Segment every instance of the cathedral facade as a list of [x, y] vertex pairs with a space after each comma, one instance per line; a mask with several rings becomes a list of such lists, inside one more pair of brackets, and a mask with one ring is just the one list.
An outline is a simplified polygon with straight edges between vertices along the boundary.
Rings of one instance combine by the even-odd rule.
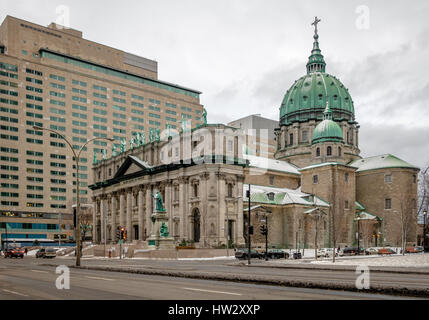
[[198, 247], [242, 246], [246, 244], [249, 217], [253, 227], [252, 242], [255, 246], [262, 246], [266, 238], [259, 233], [260, 225], [267, 225], [270, 247], [289, 248], [306, 248], [356, 245], [358, 241], [361, 246], [399, 246], [404, 237], [407, 244], [417, 244], [417, 180], [418, 168], [390, 154], [361, 158], [359, 146], [359, 125], [355, 118], [354, 103], [348, 90], [338, 78], [326, 73], [326, 64], [320, 50], [316, 19], [313, 48], [306, 67], [306, 75], [297, 80], [286, 93], [280, 108], [280, 123], [275, 132], [277, 148], [273, 159], [252, 155], [253, 138], [243, 130], [219, 124], [205, 124], [191, 130], [184, 129], [175, 135], [165, 132], [159, 137], [96, 163], [93, 168], [94, 183], [90, 187], [93, 193], [94, 212], [93, 217], [94, 242], [116, 243], [115, 232], [120, 225], [128, 230], [127, 241], [146, 244], [147, 239], [157, 233], [152, 220], [154, 209], [153, 194], [160, 191], [167, 212], [169, 233], [177, 243], [187, 241]]

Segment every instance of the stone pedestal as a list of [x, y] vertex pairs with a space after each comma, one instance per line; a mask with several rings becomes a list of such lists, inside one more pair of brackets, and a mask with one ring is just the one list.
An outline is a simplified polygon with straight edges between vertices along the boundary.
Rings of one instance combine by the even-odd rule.
[[175, 249], [175, 241], [173, 237], [170, 237], [168, 230], [168, 216], [166, 211], [155, 210], [151, 217], [152, 223], [152, 230], [151, 235], [147, 240], [149, 248], [158, 249], [156, 250], [163, 249]]

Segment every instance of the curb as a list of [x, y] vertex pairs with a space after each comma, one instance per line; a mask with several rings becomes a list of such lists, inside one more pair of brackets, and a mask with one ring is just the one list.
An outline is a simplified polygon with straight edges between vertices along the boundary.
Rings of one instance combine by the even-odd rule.
[[[355, 286], [347, 284], [335, 284], [323, 282], [311, 281], [298, 281], [271, 279], [260, 276], [238, 275], [234, 275], [210, 273], [198, 273], [175, 271], [149, 270], [143, 270], [119, 268], [111, 267], [69, 266], [70, 268], [86, 270], [92, 270], [112, 272], [117, 272], [148, 275], [167, 276], [171, 277], [188, 278], [207, 280], [226, 281], [233, 282], [250, 283], [264, 285], [271, 285], [287, 287], [294, 287], [316, 289], [335, 290], [356, 292], [363, 293], [383, 294], [400, 296], [421, 297], [429, 297], [429, 289], [412, 289], [401, 287], [391, 287], [373, 286], [369, 289], [357, 289]], [[58, 266], [51, 264], [43, 264], [43, 266]]]
[[[256, 264], [252, 265], [252, 263], [249, 267], [275, 268], [282, 269], [301, 269], [312, 270], [335, 271], [353, 271], [356, 269], [356, 265], [341, 266], [335, 267], [334, 266], [328, 267], [323, 266], [321, 267], [315, 266], [299, 265], [265, 265], [261, 264], [261, 265]], [[374, 269], [370, 266], [368, 266], [371, 272], [384, 273], [410, 274], [429, 275], [429, 271], [417, 270], [412, 270], [378, 269]], [[246, 263], [242, 265], [229, 265], [232, 266], [248, 266]]]

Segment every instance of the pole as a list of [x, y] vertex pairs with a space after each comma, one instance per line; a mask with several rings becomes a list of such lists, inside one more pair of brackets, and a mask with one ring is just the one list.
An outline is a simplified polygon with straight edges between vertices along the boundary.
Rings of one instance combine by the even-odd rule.
[[251, 237], [250, 233], [251, 223], [251, 212], [250, 206], [251, 202], [250, 199], [251, 192], [250, 194], [251, 188], [250, 184], [249, 183], [248, 194], [248, 265], [252, 264], [251, 263]]
[[59, 137], [63, 139], [68, 145], [73, 153], [75, 159], [76, 165], [76, 195], [77, 193], [76, 202], [76, 228], [75, 232], [76, 238], [76, 266], [80, 266], [81, 244], [81, 237], [79, 216], [80, 212], [80, 194], [79, 186], [80, 188], [79, 181], [79, 159], [81, 153], [90, 142], [97, 140], [106, 140], [112, 142], [115, 140], [111, 138], [103, 138], [99, 137], [93, 138], [89, 140], [81, 146], [77, 154], [76, 153], [71, 143], [66, 138], [64, 135], [52, 129], [45, 128], [37, 126], [33, 126], [33, 129], [40, 131], [48, 131], [54, 133]]
[[427, 212], [425, 212], [427, 211], [423, 212], [423, 218], [424, 222], [423, 229], [423, 249], [425, 253], [426, 250], [426, 244], [425, 246], [426, 242], [425, 240], [426, 236], [426, 218]]
[[318, 258], [317, 249], [317, 245], [318, 229], [318, 216], [315, 216], [315, 258], [317, 262]]
[[360, 218], [358, 218], [358, 222], [357, 237], [358, 253], [359, 256], [360, 254]]
[[104, 217], [104, 246], [104, 258], [106, 258], [106, 250], [107, 234], [107, 215], [105, 211], [104, 211], [105, 209], [103, 205]]
[[61, 250], [61, 230], [62, 232], [61, 225], [61, 221], [62, 223], [61, 218], [61, 211], [59, 214], [59, 226], [60, 230], [59, 239], [59, 247]]
[[266, 230], [265, 234], [266, 246], [265, 256], [265, 260], [268, 261], [268, 218], [267, 214], [265, 214], [266, 224]]

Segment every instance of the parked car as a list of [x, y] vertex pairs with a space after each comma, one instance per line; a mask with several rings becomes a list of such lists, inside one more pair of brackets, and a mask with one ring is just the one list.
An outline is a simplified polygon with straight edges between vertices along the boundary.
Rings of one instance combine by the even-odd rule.
[[[318, 249], [318, 257], [331, 257], [333, 256], [333, 252], [334, 252], [332, 248], [320, 248], [322, 249]], [[335, 255], [338, 256], [338, 252], [336, 250]]]
[[4, 254], [5, 258], [21, 258], [21, 260], [24, 256], [25, 251], [24, 250], [23, 248], [10, 248], [4, 250]]
[[[269, 249], [268, 252], [268, 257], [272, 259], [283, 259], [281, 258], [288, 259], [290, 254], [280, 249]], [[265, 256], [265, 252], [263, 255]]]
[[376, 248], [368, 248], [365, 250], [365, 254], [368, 255], [374, 255], [378, 253], [378, 249]]
[[424, 252], [424, 247], [422, 246], [416, 246], [415, 249], [416, 252], [419, 253]]
[[354, 255], [363, 254], [364, 252], [363, 248], [351, 247], [347, 247], [345, 248], [340, 250], [340, 256], [349, 256]]
[[379, 249], [378, 250], [378, 254], [381, 255], [387, 255], [396, 254], [396, 253], [393, 249], [389, 248], [381, 248]]
[[55, 258], [56, 256], [56, 250], [51, 248], [46, 248], [48, 249], [42, 248], [36, 252], [36, 258]]
[[424, 248], [420, 246], [417, 246], [413, 247], [406, 247], [405, 249], [405, 253], [420, 253], [424, 251]]
[[[240, 259], [248, 259], [248, 249], [237, 249], [237, 251], [235, 253], [235, 258]], [[250, 257], [253, 258], [257, 258], [262, 259], [263, 257], [263, 255], [262, 255], [255, 250], [250, 250]]]

